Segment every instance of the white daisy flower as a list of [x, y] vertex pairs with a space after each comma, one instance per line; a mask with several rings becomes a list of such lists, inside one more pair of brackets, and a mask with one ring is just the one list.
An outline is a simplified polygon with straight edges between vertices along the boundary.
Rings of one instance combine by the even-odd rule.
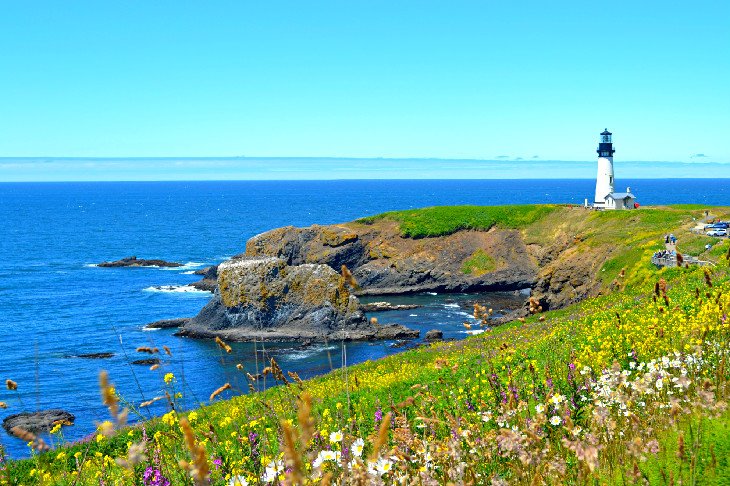
[[358, 438], [353, 442], [351, 446], [351, 450], [352, 454], [356, 457], [361, 457], [363, 452], [364, 446], [364, 441], [362, 438]]

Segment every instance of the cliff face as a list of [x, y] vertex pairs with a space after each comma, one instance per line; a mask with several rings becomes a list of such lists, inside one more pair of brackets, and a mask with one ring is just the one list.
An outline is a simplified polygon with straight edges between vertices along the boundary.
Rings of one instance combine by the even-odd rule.
[[397, 326], [377, 326], [367, 321], [359, 308], [359, 300], [350, 293], [342, 276], [326, 265], [320, 264], [288, 265], [285, 260], [275, 257], [250, 257], [242, 256], [223, 263], [218, 267], [218, 289], [211, 300], [198, 315], [183, 324], [178, 335], [204, 338], [219, 337], [233, 341], [265, 340], [274, 341], [339, 339], [352, 340], [363, 340], [385, 338], [417, 337], [419, 333]]
[[336, 269], [346, 264], [362, 288], [358, 294], [367, 295], [434, 291], [441, 292], [463, 292], [483, 290], [512, 290], [530, 287], [537, 281], [538, 267], [530, 256], [519, 231], [495, 229], [488, 231], [460, 231], [450, 235], [434, 238], [411, 239], [402, 237], [395, 222], [383, 221], [373, 225], [354, 223], [331, 226], [314, 226], [307, 228], [284, 227], [259, 235], [247, 241], [246, 256], [277, 256], [291, 265], [310, 263], [324, 264]]
[[[560, 308], [621, 284], [625, 274], [641, 271], [644, 254], [665, 232], [691, 220], [691, 215], [683, 210], [663, 209], [599, 212], [569, 207], [555, 207], [526, 219], [524, 207], [505, 208], [456, 207], [426, 209], [397, 214], [389, 219], [388, 214], [344, 224], [302, 228], [284, 227], [255, 236], [247, 242], [245, 254], [221, 265], [218, 274], [218, 290], [209, 304], [183, 328], [182, 334], [204, 336], [219, 335], [241, 340], [266, 337], [299, 339], [341, 336], [345, 329], [349, 339], [367, 339], [383, 336], [381, 328], [370, 325], [358, 309], [359, 304], [339, 274], [342, 265], [347, 266], [359, 284], [357, 291], [360, 295], [397, 294], [432, 291], [441, 293], [510, 290], [530, 288], [544, 310]], [[449, 227], [438, 236], [407, 237], [402, 230], [403, 218], [412, 217], [416, 223], [427, 229]], [[448, 224], [451, 209], [457, 224]], [[499, 216], [485, 222], [484, 214]]]

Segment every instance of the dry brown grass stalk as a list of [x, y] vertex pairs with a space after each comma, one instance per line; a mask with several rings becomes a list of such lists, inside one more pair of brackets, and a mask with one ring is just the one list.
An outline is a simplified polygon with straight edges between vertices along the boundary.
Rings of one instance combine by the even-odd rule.
[[209, 400], [211, 402], [213, 402], [216, 397], [225, 391], [230, 389], [232, 388], [230, 384], [231, 383], [227, 383], [217, 389], [210, 395]]
[[206, 452], [205, 448], [197, 443], [192, 428], [185, 417], [180, 419], [180, 426], [183, 432], [184, 440], [186, 445], [190, 452], [192, 459], [192, 464], [181, 461], [181, 467], [187, 469], [197, 486], [201, 486], [208, 483], [209, 469]]
[[380, 454], [380, 450], [386, 442], [388, 438], [388, 435], [392, 417], [392, 413], [388, 412], [383, 418], [376, 438], [373, 445], [373, 449], [371, 452], [369, 459], [370, 461], [375, 462], [378, 458]]
[[162, 400], [166, 397], [162, 396], [158, 396], [158, 397], [151, 398], [153, 399], [141, 403], [139, 406], [141, 408], [147, 407], [160, 400]]
[[289, 475], [289, 483], [293, 485], [304, 484], [304, 470], [301, 455], [296, 446], [297, 438], [294, 430], [288, 421], [282, 421], [281, 425], [282, 427], [284, 442], [284, 455], [287, 467], [290, 468]]
[[221, 339], [217, 336], [215, 339], [216, 344], [228, 354], [232, 353], [232, 348], [226, 343]]
[[143, 346], [139, 346], [141, 347], [136, 348], [136, 352], [138, 352], [150, 354], [155, 354], [159, 352], [159, 348], [154, 348]]
[[11, 428], [9, 432], [13, 436], [31, 444], [32, 447], [39, 452], [48, 451], [50, 448], [45, 442], [42, 438], [37, 437], [35, 434], [20, 427], [16, 426]]
[[307, 392], [303, 392], [299, 398], [298, 409], [298, 421], [301, 434], [302, 446], [306, 447], [315, 432], [315, 424], [314, 419], [311, 415], [311, 410], [312, 402], [311, 395]]
[[354, 277], [351, 272], [345, 265], [341, 265], [341, 273], [343, 278], [348, 285], [354, 289], [359, 289], [360, 287], [358, 283]]

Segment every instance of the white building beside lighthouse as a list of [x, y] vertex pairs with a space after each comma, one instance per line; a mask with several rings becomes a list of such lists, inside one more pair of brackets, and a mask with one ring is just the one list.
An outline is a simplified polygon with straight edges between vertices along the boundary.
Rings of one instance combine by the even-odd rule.
[[615, 185], [613, 159], [613, 155], [615, 151], [612, 144], [612, 133], [605, 129], [600, 135], [599, 145], [597, 150], [598, 156], [598, 165], [595, 194], [594, 198], [593, 207], [599, 209], [630, 209], [635, 207], [635, 196], [631, 193], [630, 188], [626, 188], [626, 192], [615, 192]]

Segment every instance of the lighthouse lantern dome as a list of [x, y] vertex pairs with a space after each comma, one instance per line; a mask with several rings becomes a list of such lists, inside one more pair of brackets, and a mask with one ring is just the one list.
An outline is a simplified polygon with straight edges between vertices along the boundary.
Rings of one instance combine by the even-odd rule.
[[600, 157], [612, 157], [615, 151], [612, 144], [612, 133], [606, 129], [600, 134], [599, 145], [597, 151]]
[[600, 141], [602, 143], [611, 143], [612, 141], [611, 137], [612, 135], [613, 134], [606, 129], [599, 135], [601, 136]]

